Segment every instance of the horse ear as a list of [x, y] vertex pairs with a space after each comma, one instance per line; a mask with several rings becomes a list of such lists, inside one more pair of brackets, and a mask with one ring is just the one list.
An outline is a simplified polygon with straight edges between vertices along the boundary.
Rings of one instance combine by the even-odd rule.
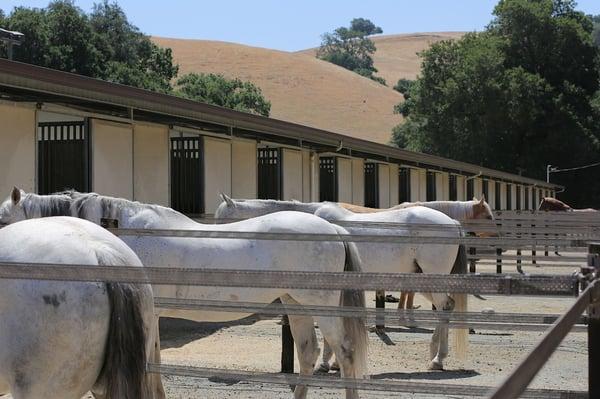
[[475, 202], [480, 201], [474, 196], [472, 200], [473, 201]]
[[485, 200], [485, 196], [483, 193], [482, 196], [479, 202], [481, 204], [479, 205], [484, 205]]
[[12, 191], [11, 194], [11, 199], [13, 204], [15, 205], [20, 202], [21, 198], [21, 191], [18, 187], [14, 186]]
[[223, 193], [220, 193], [221, 198], [227, 205], [227, 206], [231, 207], [235, 207], [236, 206], [234, 201], [227, 195]]

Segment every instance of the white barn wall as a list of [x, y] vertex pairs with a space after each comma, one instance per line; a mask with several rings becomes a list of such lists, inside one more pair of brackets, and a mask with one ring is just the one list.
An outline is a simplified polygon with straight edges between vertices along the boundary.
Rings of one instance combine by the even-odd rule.
[[500, 198], [501, 202], [500, 209], [502, 210], [506, 210], [506, 205], [507, 207], [506, 200], [506, 183], [501, 183], [500, 185], [501, 191]]
[[0, 103], [0, 119], [2, 123], [0, 129], [0, 201], [4, 200], [10, 193], [15, 185], [28, 192], [36, 191], [35, 177], [36, 155], [36, 109], [5, 103]]
[[437, 196], [438, 196], [438, 200], [449, 200], [449, 174], [447, 173], [441, 173], [440, 175], [441, 187], [441, 191], [438, 191]]
[[389, 167], [390, 172], [389, 175], [389, 207], [399, 204], [399, 166], [396, 164], [390, 164]]
[[486, 198], [486, 202], [487, 201], [489, 206], [493, 209], [495, 209], [495, 194], [496, 188], [495, 190], [496, 182], [493, 180], [489, 180], [488, 182], [489, 198]]
[[423, 201], [423, 202], [427, 200], [427, 186], [427, 182], [426, 175], [427, 171], [423, 169], [418, 169], [419, 181], [419, 196], [418, 201]]
[[435, 179], [436, 193], [436, 200], [443, 200], [447, 197], [445, 197], [443, 181], [443, 174], [441, 173], [434, 172]]
[[302, 155], [300, 150], [294, 150], [286, 148], [282, 149], [283, 167], [283, 200], [289, 200], [293, 199], [298, 200], [302, 199]]
[[204, 179], [205, 183], [204, 188], [205, 214], [213, 214], [221, 202], [220, 193], [231, 195], [232, 178], [231, 167], [231, 142], [227, 140], [204, 136]]
[[257, 194], [257, 143], [254, 141], [235, 139], [231, 141], [231, 169], [232, 173], [231, 182], [231, 193], [234, 198], [256, 198]]
[[134, 159], [133, 163], [134, 171], [134, 186], [133, 199], [137, 201], [168, 206], [169, 204], [169, 186], [170, 182], [169, 175], [169, 131], [168, 127], [163, 125], [135, 124], [133, 131], [133, 147]]
[[306, 150], [302, 150], [302, 192], [302, 196], [301, 200], [304, 202], [311, 202], [311, 182], [310, 151]]
[[480, 199], [482, 194], [482, 179], [478, 178], [474, 178], [474, 194], [476, 198]]
[[379, 188], [379, 208], [389, 208], [389, 189], [390, 191], [389, 180], [390, 172], [389, 165], [385, 164], [378, 164], [379, 176], [378, 180]]
[[316, 153], [312, 153], [310, 159], [310, 169], [311, 183], [310, 198], [311, 196], [310, 202], [318, 202], [320, 193], [319, 192], [319, 157]]
[[133, 199], [133, 125], [96, 119], [91, 119], [92, 154], [92, 190], [101, 194], [129, 199]]
[[352, 161], [352, 203], [358, 205], [364, 205], [364, 159], [353, 158]]
[[352, 185], [352, 162], [350, 159], [339, 157], [337, 157], [337, 174], [338, 196], [338, 201], [341, 202], [352, 203], [353, 198], [352, 197], [353, 192]]

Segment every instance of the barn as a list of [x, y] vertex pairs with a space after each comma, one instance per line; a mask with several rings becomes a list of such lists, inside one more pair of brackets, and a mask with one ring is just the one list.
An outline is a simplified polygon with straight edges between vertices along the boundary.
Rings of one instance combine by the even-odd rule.
[[339, 201], [374, 207], [387, 207], [406, 201], [461, 200], [484, 194], [494, 209], [534, 209], [542, 196], [554, 196], [561, 187], [538, 180], [449, 159], [408, 151], [315, 128], [245, 113], [36, 66], [0, 59], [0, 195], [8, 194], [13, 185], [39, 193], [48, 193], [70, 188], [170, 206], [191, 216], [211, 215], [218, 205], [220, 192], [239, 198], [295, 199], [305, 201]]

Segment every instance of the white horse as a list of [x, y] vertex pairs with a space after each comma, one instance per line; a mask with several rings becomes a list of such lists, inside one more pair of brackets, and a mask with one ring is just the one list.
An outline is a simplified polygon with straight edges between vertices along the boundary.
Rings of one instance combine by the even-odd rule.
[[[0, 279], [0, 395], [11, 393], [14, 399], [39, 399], [46, 398], [79, 399], [91, 389], [96, 398], [117, 399], [164, 398], [160, 376], [145, 374], [146, 361], [159, 362], [158, 325], [154, 314], [152, 290], [150, 286], [133, 284]], [[139, 258], [119, 239], [100, 227], [86, 221], [67, 217], [57, 217], [48, 219], [23, 221], [0, 229], [0, 262], [46, 263], [119, 266], [142, 266]]]
[[[254, 270], [277, 270], [326, 272], [361, 271], [357, 248], [352, 243], [303, 241], [274, 241], [264, 240], [130, 236], [121, 238], [135, 251], [145, 266]], [[155, 229], [168, 229], [284, 233], [348, 234], [345, 230], [318, 217], [297, 212], [281, 212], [242, 222], [224, 225], [200, 224], [169, 208], [102, 196], [94, 193], [88, 194], [73, 192], [44, 196], [25, 193], [15, 188], [12, 196], [0, 206], [0, 221], [5, 223], [23, 219], [65, 214], [84, 218], [99, 224], [102, 219], [114, 219], [121, 228]], [[163, 297], [269, 303], [278, 298], [285, 304], [365, 307], [364, 292], [352, 290], [320, 290], [169, 286], [154, 286], [155, 296]], [[364, 320], [350, 317], [346, 318], [320, 316], [315, 318], [323, 335], [331, 345], [340, 364], [342, 377], [361, 378], [366, 376], [367, 333]], [[296, 346], [302, 375], [312, 374], [320, 351], [314, 329], [313, 317], [289, 315], [290, 325]], [[195, 310], [173, 310], [159, 309], [159, 315], [199, 321], [228, 321], [243, 318], [248, 314]], [[297, 399], [306, 397], [307, 388], [298, 386], [293, 393]], [[346, 398], [359, 397], [355, 389], [347, 389]]]
[[[372, 208], [346, 203], [338, 203], [342, 207], [349, 210], [354, 213], [372, 213], [398, 209], [404, 209], [416, 206], [422, 206], [437, 210], [462, 223], [474, 220], [486, 220], [490, 221], [489, 225], [482, 224], [482, 231], [474, 231], [475, 235], [481, 237], [495, 237], [498, 235], [493, 231], [497, 227], [493, 224], [494, 216], [490, 206], [486, 201], [484, 195], [480, 200], [476, 198], [470, 201], [438, 201], [416, 202], [404, 202], [390, 208], [384, 209]], [[402, 292], [398, 304], [398, 309], [413, 309], [414, 293], [406, 293]], [[382, 292], [378, 295], [384, 295]]]
[[[292, 210], [311, 213], [330, 221], [365, 222], [389, 222], [406, 225], [407, 227], [390, 228], [386, 227], [346, 227], [350, 234], [370, 235], [429, 236], [459, 238], [463, 235], [460, 224], [442, 213], [425, 207], [411, 207], [406, 209], [385, 211], [374, 213], [355, 214], [333, 203], [303, 203], [295, 201], [257, 200], [234, 200], [222, 194], [223, 201], [215, 212], [215, 217], [228, 219], [253, 217], [283, 210]], [[357, 247], [364, 265], [364, 270], [369, 272], [410, 273], [416, 272], [445, 274], [454, 273], [467, 273], [466, 253], [463, 245], [455, 244], [385, 243], [357, 242]], [[448, 325], [440, 322], [434, 332], [430, 346], [430, 369], [443, 369], [443, 362], [448, 354]], [[424, 294], [439, 310], [456, 310], [462, 312], [467, 311], [467, 298], [465, 294], [454, 294], [450, 297], [444, 293]], [[455, 334], [456, 353], [463, 358], [467, 350], [467, 329], [458, 329]], [[426, 230], [410, 229], [410, 224], [439, 226], [441, 230]], [[321, 370], [326, 370], [331, 356], [330, 351], [324, 350]]]

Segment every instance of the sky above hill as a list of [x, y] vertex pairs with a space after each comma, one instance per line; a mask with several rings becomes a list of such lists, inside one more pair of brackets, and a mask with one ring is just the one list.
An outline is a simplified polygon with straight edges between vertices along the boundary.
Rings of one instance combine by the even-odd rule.
[[[370, 19], [384, 30], [384, 34], [455, 31], [480, 31], [492, 20], [492, 12], [497, 0], [459, 0], [455, 1], [437, 0], [287, 0], [222, 0], [214, 1], [182, 0], [160, 1], [134, 0], [118, 0], [132, 23], [145, 33], [151, 35], [178, 38], [220, 40], [288, 51], [294, 51], [319, 46], [321, 34], [349, 24], [350, 19], [361, 17]], [[45, 7], [49, 0], [1, 0], [0, 8], [8, 13], [14, 6]], [[588, 14], [600, 15], [600, 0], [578, 0], [578, 9]], [[76, 4], [87, 12], [91, 11], [94, 0], [75, 0]]]

